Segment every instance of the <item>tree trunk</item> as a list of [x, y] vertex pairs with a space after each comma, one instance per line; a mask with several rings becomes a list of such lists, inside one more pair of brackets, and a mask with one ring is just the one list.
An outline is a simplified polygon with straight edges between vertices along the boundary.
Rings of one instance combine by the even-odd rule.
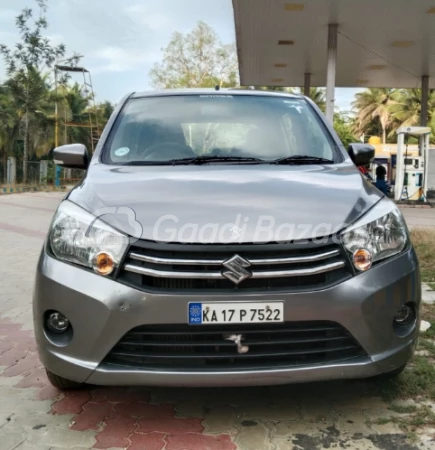
[[28, 111], [26, 111], [25, 126], [24, 140], [23, 157], [23, 184], [27, 183], [28, 153], [28, 146], [29, 124], [29, 116]]
[[383, 139], [382, 141], [384, 146], [386, 143], [386, 129], [387, 128], [383, 127]]

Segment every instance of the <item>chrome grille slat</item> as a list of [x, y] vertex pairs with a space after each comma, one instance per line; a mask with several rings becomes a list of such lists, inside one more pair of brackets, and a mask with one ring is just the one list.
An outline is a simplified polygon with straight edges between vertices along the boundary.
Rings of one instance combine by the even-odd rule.
[[351, 277], [353, 272], [339, 244], [330, 239], [323, 243], [257, 244], [224, 245], [216, 244], [161, 244], [144, 241], [135, 242], [130, 249], [117, 276], [118, 281], [142, 290], [215, 292], [246, 291], [282, 291], [319, 289], [327, 287]]
[[[143, 275], [161, 278], [199, 279], [225, 279], [221, 272], [194, 272], [172, 271], [165, 271], [136, 266], [132, 264], [126, 264], [124, 267], [126, 271], [137, 273]], [[345, 266], [344, 261], [338, 262], [305, 269], [296, 269], [273, 271], [252, 272], [252, 278], [278, 278], [302, 276], [308, 276], [327, 272], [342, 268]]]
[[[164, 258], [131, 252], [129, 256], [134, 260], [153, 264], [170, 265], [186, 265], [191, 266], [200, 265], [215, 265], [220, 266], [224, 263], [224, 259], [217, 260], [201, 259], [178, 259]], [[290, 264], [316, 262], [339, 256], [339, 251], [337, 250], [330, 251], [318, 254], [298, 257], [275, 258], [267, 259], [250, 259], [250, 263], [253, 265], [267, 265]]]

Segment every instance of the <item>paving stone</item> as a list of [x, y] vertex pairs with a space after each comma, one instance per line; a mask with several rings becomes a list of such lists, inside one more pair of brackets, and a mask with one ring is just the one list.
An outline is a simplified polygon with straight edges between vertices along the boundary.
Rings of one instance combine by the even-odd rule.
[[138, 402], [147, 403], [149, 400], [149, 390], [141, 389], [136, 389], [120, 387], [98, 387], [92, 391], [92, 402], [102, 402], [125, 403], [129, 403]]
[[165, 435], [161, 433], [157, 433], [153, 432], [148, 434], [140, 434], [134, 433], [130, 438], [131, 444], [128, 450], [163, 450], [166, 444], [165, 445], [164, 439]]
[[201, 423], [201, 419], [185, 419], [170, 417], [159, 417], [161, 418], [145, 419], [139, 419], [139, 426], [136, 432], [143, 433], [158, 432], [172, 434], [195, 432], [202, 432], [204, 428]]
[[[166, 450], [190, 450], [194, 449], [209, 450], [236, 450], [237, 448], [228, 435], [210, 436], [194, 433], [186, 433], [188, 434], [174, 435], [170, 435], [165, 438], [166, 443]], [[261, 447], [257, 447], [258, 450]], [[242, 449], [245, 450], [245, 447]], [[246, 450], [248, 450], [247, 446]]]
[[4, 433], [3, 429], [0, 429], [1, 434], [0, 445], [0, 450], [7, 450], [18, 447], [19, 445], [25, 441], [25, 438], [23, 433], [16, 431], [12, 432]]
[[14, 411], [10, 410], [12, 411], [4, 411], [0, 412], [0, 428], [1, 428], [11, 421], [14, 414]]
[[54, 428], [56, 429], [42, 428], [44, 429], [34, 430], [26, 434], [27, 440], [28, 443], [34, 445], [60, 446], [65, 448], [74, 447], [82, 447], [90, 449], [95, 445], [96, 441], [94, 432], [90, 431], [73, 431], [66, 429], [62, 429]]
[[28, 430], [53, 429], [53, 428], [68, 429], [70, 423], [74, 416], [70, 415], [56, 416], [40, 412], [40, 413], [27, 414], [17, 410], [12, 416], [9, 422], [3, 428], [7, 430], [12, 429], [18, 429], [28, 431]]
[[182, 400], [176, 404], [176, 417], [184, 418], [188, 418], [203, 417], [205, 413], [205, 399], [194, 398], [192, 399], [188, 399]]
[[[31, 399], [34, 393], [32, 389], [24, 390], [0, 388], [0, 412], [18, 411], [29, 414], [34, 413], [48, 413], [51, 408], [51, 401], [35, 401]], [[26, 398], [28, 395], [30, 399]]]
[[353, 411], [348, 410], [346, 413], [338, 413], [334, 423], [341, 433], [352, 436], [356, 434], [361, 435], [367, 435], [372, 432], [368, 424], [368, 418], [366, 414], [359, 410]]
[[236, 432], [235, 426], [238, 416], [238, 414], [234, 407], [228, 406], [218, 406], [213, 408], [206, 414], [202, 424], [203, 424], [205, 433], [214, 434], [225, 434], [223, 433], [232, 434]]
[[128, 438], [134, 432], [137, 427], [137, 419], [129, 417], [125, 417], [123, 418], [107, 419], [105, 428], [99, 433], [96, 436], [97, 443], [95, 444], [95, 448], [104, 449], [116, 447], [124, 448], [128, 446], [130, 442]]
[[105, 421], [114, 411], [113, 406], [108, 403], [95, 403], [87, 402], [83, 407], [83, 411], [75, 417], [71, 427], [72, 430], [80, 431], [87, 430], [94, 430], [99, 431]]
[[270, 437], [270, 430], [263, 424], [252, 421], [248, 426], [243, 426], [238, 434], [235, 438], [235, 442], [241, 449], [246, 450], [272, 450], [274, 445], [270, 443], [269, 435]]
[[91, 393], [85, 390], [78, 391], [64, 392], [64, 397], [55, 403], [54, 403], [52, 408], [54, 413], [61, 414], [78, 414], [83, 411], [83, 407], [91, 398]]
[[431, 289], [426, 283], [423, 283], [422, 286], [422, 298], [424, 303], [431, 304], [435, 304], [435, 290]]

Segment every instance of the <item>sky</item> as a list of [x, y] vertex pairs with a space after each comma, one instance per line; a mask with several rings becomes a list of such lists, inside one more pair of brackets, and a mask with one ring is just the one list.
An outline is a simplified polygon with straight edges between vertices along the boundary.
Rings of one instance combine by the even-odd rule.
[[[94, 88], [98, 101], [110, 100], [116, 104], [126, 93], [152, 89], [148, 74], [154, 63], [162, 60], [162, 48], [167, 45], [174, 31], [186, 33], [192, 30], [200, 19], [205, 21], [215, 29], [224, 43], [235, 42], [235, 37], [232, 4], [231, 0], [55, 0], [49, 0], [49, 10], [47, 14], [49, 25], [47, 35], [55, 45], [62, 42], [66, 44], [68, 56], [74, 52], [84, 56], [80, 64], [91, 71]], [[15, 25], [15, 17], [24, 6], [35, 7], [34, 0], [0, 0], [0, 43], [12, 46], [17, 42], [18, 37]], [[338, 108], [344, 111], [350, 110], [356, 89], [337, 89], [336, 99]], [[0, 82], [4, 77], [4, 65], [0, 60]]]

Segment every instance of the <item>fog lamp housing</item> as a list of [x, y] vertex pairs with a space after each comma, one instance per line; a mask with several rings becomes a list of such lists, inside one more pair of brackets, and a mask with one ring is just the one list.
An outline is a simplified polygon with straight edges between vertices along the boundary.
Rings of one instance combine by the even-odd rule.
[[399, 308], [396, 313], [393, 320], [393, 328], [397, 335], [401, 337], [407, 336], [409, 334], [413, 331], [416, 325], [417, 321], [416, 309], [414, 304], [408, 303]]
[[53, 311], [48, 314], [46, 320], [46, 326], [49, 331], [55, 334], [62, 334], [68, 331], [70, 324], [69, 320], [64, 315], [57, 311]]

